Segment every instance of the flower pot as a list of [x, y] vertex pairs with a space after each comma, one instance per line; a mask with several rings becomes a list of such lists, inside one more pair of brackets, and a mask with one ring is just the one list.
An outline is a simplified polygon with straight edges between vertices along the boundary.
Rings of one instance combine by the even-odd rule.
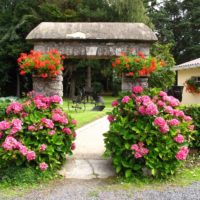
[[61, 74], [56, 77], [52, 78], [44, 78], [32, 75], [33, 87], [33, 91], [35, 91], [37, 93], [41, 94], [45, 96], [59, 95], [61, 98], [63, 95], [63, 82], [62, 84], [63, 79], [62, 74]]
[[134, 79], [131, 77], [127, 76], [123, 74], [122, 77], [122, 90], [123, 92], [128, 91], [132, 91], [132, 87], [135, 86], [142, 86], [144, 88], [148, 88], [148, 76], [139, 77]]

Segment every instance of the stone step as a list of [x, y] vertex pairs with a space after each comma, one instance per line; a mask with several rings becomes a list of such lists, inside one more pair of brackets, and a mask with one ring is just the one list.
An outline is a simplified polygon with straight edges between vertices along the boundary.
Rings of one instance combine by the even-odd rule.
[[59, 174], [63, 175], [65, 178], [72, 179], [83, 179], [106, 178], [115, 176], [115, 173], [113, 168], [111, 164], [111, 160], [96, 160], [90, 159], [86, 160], [82, 159], [68, 159], [66, 163], [63, 167]]

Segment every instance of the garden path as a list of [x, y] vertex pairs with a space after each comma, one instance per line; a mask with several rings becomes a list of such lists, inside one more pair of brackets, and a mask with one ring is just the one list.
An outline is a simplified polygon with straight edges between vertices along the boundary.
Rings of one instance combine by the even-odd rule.
[[67, 157], [67, 161], [60, 172], [63, 175], [67, 178], [78, 179], [84, 179], [103, 178], [107, 178], [115, 175], [114, 170], [111, 165], [111, 159], [104, 159], [102, 156], [105, 150], [103, 133], [107, 132], [109, 129], [109, 123], [106, 116], [82, 127], [76, 131], [77, 133], [76, 145], [77, 147], [75, 151], [73, 156]]

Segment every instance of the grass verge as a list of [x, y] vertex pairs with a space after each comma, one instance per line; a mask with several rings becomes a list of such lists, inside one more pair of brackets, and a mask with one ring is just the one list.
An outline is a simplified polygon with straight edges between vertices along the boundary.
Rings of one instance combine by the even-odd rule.
[[1, 200], [6, 199], [6, 200], [12, 197], [17, 196], [19, 196], [18, 197], [23, 195], [28, 191], [32, 189], [39, 188], [42, 184], [43, 186], [47, 184], [48, 184], [50, 180], [54, 180], [60, 177], [60, 176], [56, 174], [57, 173], [51, 171], [47, 171], [43, 172], [30, 167], [15, 167], [10, 166], [9, 168], [3, 169], [0, 170], [0, 192]]

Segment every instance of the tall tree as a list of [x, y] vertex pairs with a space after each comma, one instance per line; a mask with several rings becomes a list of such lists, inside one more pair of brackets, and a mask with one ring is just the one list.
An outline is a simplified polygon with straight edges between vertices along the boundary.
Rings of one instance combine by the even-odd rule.
[[146, 0], [145, 5], [148, 5], [148, 14], [152, 21], [155, 26], [155, 29], [158, 35], [160, 41], [166, 43], [170, 42], [174, 44], [174, 47], [172, 51], [175, 58], [177, 64], [194, 59], [199, 57], [200, 53], [200, 33], [199, 35], [200, 27], [200, 0], [165, 0], [161, 1], [151, 0]]
[[108, 1], [110, 5], [117, 13], [118, 14], [116, 19], [114, 20], [125, 22], [140, 22], [144, 23], [148, 25], [151, 25], [150, 21], [147, 15], [146, 14], [146, 10], [143, 3], [143, 0], [125, 0], [127, 1], [121, 0], [108, 0]]

